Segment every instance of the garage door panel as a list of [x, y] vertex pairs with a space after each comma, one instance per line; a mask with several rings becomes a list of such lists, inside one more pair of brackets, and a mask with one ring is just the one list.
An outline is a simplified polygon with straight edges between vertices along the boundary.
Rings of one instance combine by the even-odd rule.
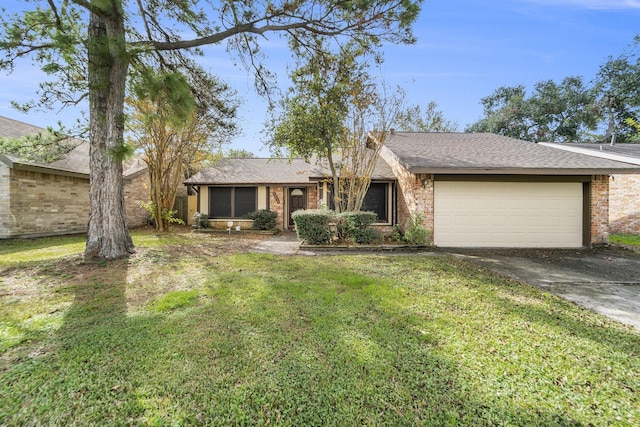
[[474, 247], [582, 247], [582, 221], [583, 217], [582, 183], [490, 182], [458, 182], [436, 181], [434, 192], [434, 244], [441, 246]]

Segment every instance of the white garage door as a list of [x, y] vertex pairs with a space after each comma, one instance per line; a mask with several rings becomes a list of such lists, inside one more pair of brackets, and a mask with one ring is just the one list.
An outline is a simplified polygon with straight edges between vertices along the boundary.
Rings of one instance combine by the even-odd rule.
[[434, 244], [444, 247], [502, 247], [559, 248], [582, 247], [583, 208], [581, 183], [463, 182], [436, 181], [434, 191]]

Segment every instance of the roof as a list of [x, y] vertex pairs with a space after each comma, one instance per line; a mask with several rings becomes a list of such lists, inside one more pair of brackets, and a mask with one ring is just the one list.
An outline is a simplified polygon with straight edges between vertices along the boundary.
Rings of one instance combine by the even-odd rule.
[[[30, 160], [20, 156], [8, 153], [0, 154], [0, 160], [10, 167], [32, 170], [65, 175], [88, 177], [90, 173], [90, 156], [89, 152], [90, 146], [89, 142], [71, 137], [67, 142], [75, 147], [72, 150], [57, 160], [50, 163], [39, 162]], [[15, 120], [0, 116], [0, 137], [11, 138], [20, 138], [40, 133], [47, 132], [47, 129]], [[124, 177], [128, 179], [146, 169], [146, 164], [139, 155], [128, 161], [124, 161]]]
[[[331, 174], [325, 161], [307, 161], [301, 158], [288, 159], [268, 158], [224, 158], [219, 160], [213, 165], [206, 168], [187, 179], [184, 183], [194, 185], [221, 185], [292, 184], [306, 184], [315, 179], [323, 179]], [[379, 157], [372, 180], [395, 180], [392, 170], [385, 161]]]
[[410, 172], [430, 174], [504, 174], [527, 175], [581, 175], [640, 172], [638, 166], [628, 163], [595, 157], [583, 154], [559, 150], [543, 145], [488, 133], [419, 133], [393, 132], [386, 137], [385, 145]]
[[183, 183], [187, 184], [198, 185], [204, 184], [215, 185], [242, 184], [300, 184], [309, 182], [309, 172], [311, 165], [303, 159], [277, 159], [255, 158], [223, 158], [192, 176]]
[[[388, 180], [395, 180], [396, 178], [391, 167], [389, 165], [382, 157], [378, 156], [374, 170], [371, 179], [375, 181]], [[310, 179], [322, 179], [332, 175], [327, 161], [325, 160], [315, 162], [315, 166], [310, 170]]]
[[[89, 175], [89, 142], [71, 138], [68, 142], [76, 147], [66, 154], [60, 159], [50, 163], [39, 162], [26, 159], [20, 156], [9, 154], [0, 154], [0, 161], [2, 161], [11, 167], [15, 167], [48, 171], [52, 173], [60, 172], [73, 175]], [[0, 116], [0, 136], [8, 138], [19, 138], [44, 132], [47, 132], [47, 129], [25, 123], [15, 120]]]
[[613, 160], [631, 163], [636, 165], [640, 165], [640, 144], [622, 143], [611, 144], [609, 143], [540, 143], [543, 145], [568, 151], [576, 152]]

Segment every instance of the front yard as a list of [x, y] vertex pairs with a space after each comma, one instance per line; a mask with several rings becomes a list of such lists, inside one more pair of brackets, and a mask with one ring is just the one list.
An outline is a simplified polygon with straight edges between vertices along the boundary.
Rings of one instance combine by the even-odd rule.
[[180, 234], [159, 237], [145, 231], [133, 234], [139, 252], [129, 259], [108, 263], [82, 262], [83, 237], [70, 237], [21, 242], [0, 242], [0, 425], [305, 425], [407, 425], [640, 426], [640, 333], [550, 295], [442, 254], [287, 257], [250, 253], [256, 242], [247, 236]]

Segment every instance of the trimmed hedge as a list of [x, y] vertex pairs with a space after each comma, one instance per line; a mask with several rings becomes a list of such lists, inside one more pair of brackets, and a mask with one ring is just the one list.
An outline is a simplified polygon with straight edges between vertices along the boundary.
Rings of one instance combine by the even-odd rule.
[[376, 222], [377, 214], [373, 212], [363, 211], [357, 211], [355, 212], [344, 212], [339, 214], [337, 220], [337, 227], [338, 237], [343, 240], [352, 240], [359, 244], [369, 244], [380, 238], [378, 231], [370, 227]]
[[277, 224], [276, 220], [277, 216], [277, 212], [271, 211], [267, 209], [263, 209], [250, 213], [246, 216], [253, 221], [252, 229], [259, 230], [274, 230], [277, 228]]
[[319, 209], [315, 210], [297, 210], [291, 215], [296, 227], [296, 232], [299, 239], [304, 240], [307, 244], [318, 245], [331, 243], [332, 237], [332, 233], [330, 228], [330, 224], [336, 215], [333, 211], [324, 209]]

